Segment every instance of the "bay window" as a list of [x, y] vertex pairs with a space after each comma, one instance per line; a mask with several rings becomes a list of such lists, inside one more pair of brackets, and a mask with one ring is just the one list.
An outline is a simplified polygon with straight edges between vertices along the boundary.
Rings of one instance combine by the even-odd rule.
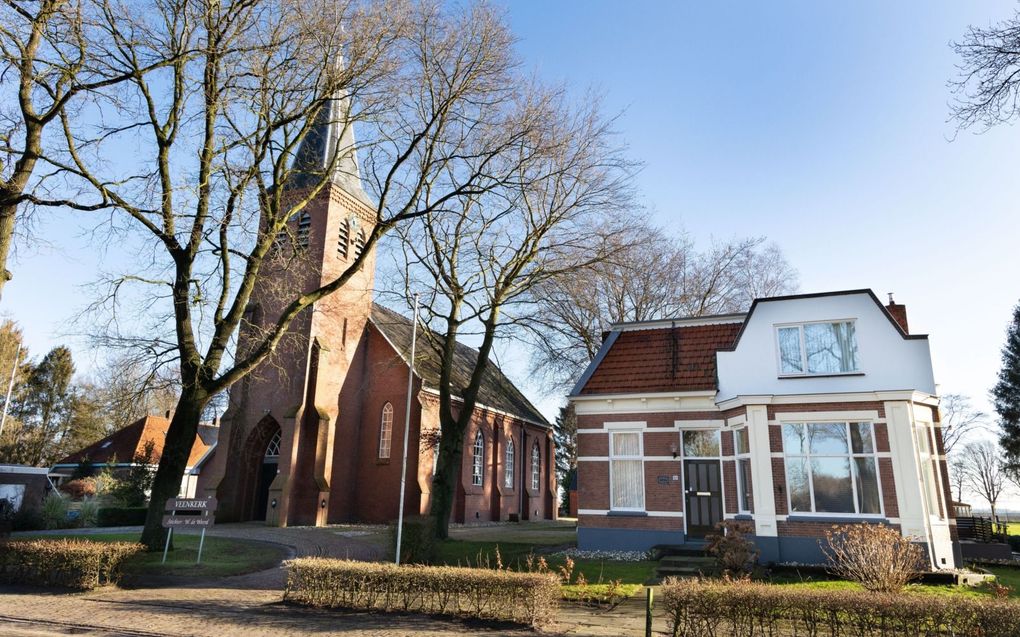
[[821, 513], [881, 515], [882, 511], [872, 422], [827, 422], [783, 424], [782, 430], [790, 513]]
[[932, 438], [933, 429], [931, 425], [924, 423], [917, 423], [915, 427], [915, 435], [917, 442], [920, 466], [922, 477], [922, 484], [928, 506], [929, 515], [942, 519], [944, 515], [941, 504], [940, 485], [938, 478], [938, 456], [932, 452], [935, 448]]
[[610, 431], [610, 474], [611, 508], [615, 510], [644, 510], [644, 475], [642, 449], [642, 433], [638, 431]]
[[734, 439], [736, 459], [737, 489], [738, 513], [751, 513], [753, 510], [752, 497], [751, 466], [748, 429], [744, 427], [734, 431]]
[[786, 376], [853, 373], [859, 371], [858, 349], [854, 321], [809, 323], [777, 327], [780, 374]]

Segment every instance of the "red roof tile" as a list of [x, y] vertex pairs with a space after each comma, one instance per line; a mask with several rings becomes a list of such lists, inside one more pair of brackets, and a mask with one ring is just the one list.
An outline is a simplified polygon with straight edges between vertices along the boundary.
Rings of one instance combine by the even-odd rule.
[[740, 322], [672, 328], [622, 331], [580, 392], [585, 395], [648, 392], [697, 391], [717, 389], [716, 352], [731, 346], [741, 327]]
[[[155, 460], [160, 458], [169, 422], [167, 418], [160, 416], [146, 416], [100, 440], [60, 460], [57, 464], [77, 464], [85, 458], [94, 463], [104, 464], [114, 457], [118, 463], [130, 463], [137, 454], [143, 453], [146, 443], [151, 440], [154, 444]], [[216, 436], [201, 430], [191, 449], [187, 466], [194, 466], [215, 442]], [[216, 429], [200, 425], [200, 429]]]

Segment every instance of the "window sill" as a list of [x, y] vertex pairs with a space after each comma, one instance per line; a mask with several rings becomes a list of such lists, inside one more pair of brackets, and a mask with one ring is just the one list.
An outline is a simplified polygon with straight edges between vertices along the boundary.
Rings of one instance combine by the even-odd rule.
[[778, 377], [779, 380], [795, 379], [830, 378], [837, 377], [862, 377], [866, 375], [864, 372], [858, 372], [833, 373], [825, 374], [792, 374], [788, 375], [780, 374]]
[[754, 519], [752, 514], [748, 512], [743, 512], [735, 515], [732, 519], [740, 521], [753, 521]]
[[610, 517], [648, 517], [648, 513], [644, 511], [610, 510], [606, 515]]
[[807, 515], [801, 514], [788, 515], [786, 521], [790, 522], [839, 523], [855, 522], [868, 523], [876, 523], [889, 524], [889, 520], [885, 517], [880, 515], [866, 515], [849, 513], [844, 514]]

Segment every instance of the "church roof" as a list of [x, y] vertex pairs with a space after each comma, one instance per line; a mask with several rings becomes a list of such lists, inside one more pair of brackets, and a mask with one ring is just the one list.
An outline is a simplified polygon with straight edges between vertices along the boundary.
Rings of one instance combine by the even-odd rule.
[[[351, 105], [349, 97], [344, 92], [339, 92], [326, 101], [301, 143], [294, 158], [288, 183], [291, 188], [310, 188], [319, 183], [328, 172], [330, 181], [371, 207], [375, 207], [363, 188], [357, 156], [353, 127], [353, 123], [349, 121]], [[337, 152], [342, 153], [334, 163], [333, 158]]]
[[[505, 375], [493, 361], [489, 360], [477, 399], [478, 405], [507, 413], [518, 418], [548, 427], [549, 423], [535, 407]], [[412, 334], [412, 321], [406, 317], [374, 302], [371, 315], [371, 321], [396, 350], [406, 362], [410, 351]], [[439, 385], [440, 359], [439, 354], [431, 350], [427, 340], [422, 339], [419, 332], [415, 362], [415, 372], [422, 380], [426, 388], [437, 390]], [[454, 394], [459, 396], [468, 383], [478, 355], [478, 351], [457, 341], [452, 379]], [[444, 336], [433, 333], [436, 339], [441, 342]]]

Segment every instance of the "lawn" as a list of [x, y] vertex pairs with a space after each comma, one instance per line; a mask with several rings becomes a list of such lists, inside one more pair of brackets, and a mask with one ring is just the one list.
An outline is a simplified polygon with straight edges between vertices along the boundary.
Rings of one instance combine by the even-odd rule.
[[1020, 536], [1020, 522], [1009, 522], [1007, 525], [1007, 535]]
[[[123, 568], [124, 575], [134, 576], [149, 576], [218, 577], [244, 574], [274, 567], [285, 557], [285, 550], [279, 546], [266, 543], [218, 537], [206, 537], [202, 555], [202, 564], [195, 565], [200, 536], [187, 534], [174, 534], [173, 547], [169, 552], [166, 563], [162, 564], [162, 553], [143, 553], [127, 560]], [[28, 536], [23, 539], [49, 539], [64, 537], [106, 542], [122, 541], [135, 543], [140, 537], [135, 533], [122, 534], [107, 534], [73, 535], [50, 535]]]
[[[844, 590], [863, 590], [859, 584], [843, 580], [831, 579], [821, 576], [806, 576], [800, 577], [792, 573], [773, 574], [767, 581], [771, 583], [796, 588], [806, 588], [837, 591]], [[921, 594], [955, 596], [989, 597], [994, 595], [990, 589], [983, 587], [957, 586], [918, 584], [911, 584], [906, 587], [905, 592], [915, 594]], [[1004, 567], [984, 567], [995, 575], [998, 583], [1008, 586], [1012, 589], [1008, 596], [1012, 599], [1020, 599], [1020, 569]]]

